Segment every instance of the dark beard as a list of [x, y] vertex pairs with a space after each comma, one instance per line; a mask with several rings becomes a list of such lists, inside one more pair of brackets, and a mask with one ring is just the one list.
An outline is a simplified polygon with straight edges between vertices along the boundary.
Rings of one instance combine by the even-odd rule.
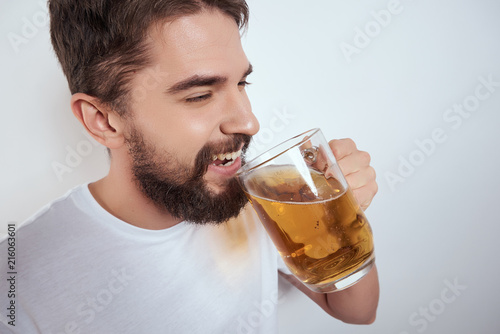
[[229, 179], [224, 190], [217, 194], [208, 188], [203, 178], [214, 154], [237, 151], [244, 142], [243, 151], [241, 156], [242, 162], [244, 153], [248, 147], [251, 137], [243, 134], [232, 135], [232, 140], [218, 144], [208, 144], [203, 147], [198, 154], [193, 168], [183, 166], [172, 156], [163, 157], [161, 153], [155, 152], [154, 146], [145, 142], [141, 134], [134, 130], [126, 141], [133, 161], [133, 171], [136, 181], [143, 193], [161, 209], [165, 209], [173, 217], [197, 224], [220, 224], [238, 215], [248, 200], [235, 178]]

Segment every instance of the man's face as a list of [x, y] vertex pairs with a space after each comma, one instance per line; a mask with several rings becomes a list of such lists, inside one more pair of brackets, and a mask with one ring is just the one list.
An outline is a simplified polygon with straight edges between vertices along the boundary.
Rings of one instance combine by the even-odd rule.
[[151, 29], [148, 37], [153, 61], [149, 67], [136, 74], [132, 81], [129, 111], [132, 117], [128, 118], [127, 139], [133, 172], [142, 190], [157, 206], [166, 210], [175, 217], [199, 223], [222, 222], [237, 215], [247, 200], [236, 182], [234, 175], [241, 165], [240, 153], [248, 146], [251, 136], [257, 132], [259, 125], [251, 110], [250, 103], [245, 91], [246, 79], [251, 67], [242, 49], [238, 27], [233, 19], [216, 11], [210, 11], [179, 18], [173, 21]]

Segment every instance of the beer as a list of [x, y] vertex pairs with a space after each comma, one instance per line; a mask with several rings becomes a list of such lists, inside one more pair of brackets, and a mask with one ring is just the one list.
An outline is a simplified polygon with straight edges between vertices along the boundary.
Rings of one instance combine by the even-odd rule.
[[374, 249], [371, 229], [363, 212], [355, 200], [350, 189], [344, 186], [334, 177], [327, 178], [321, 173], [312, 168], [300, 171], [290, 166], [264, 166], [247, 175], [245, 192], [284, 261], [295, 276], [309, 286], [326, 286], [354, 272], [359, 268], [371, 263], [374, 258]]

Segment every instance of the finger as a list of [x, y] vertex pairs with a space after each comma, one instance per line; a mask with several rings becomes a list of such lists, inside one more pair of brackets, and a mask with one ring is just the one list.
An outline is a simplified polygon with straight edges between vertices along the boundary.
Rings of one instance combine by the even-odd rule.
[[328, 143], [336, 159], [339, 160], [351, 154], [357, 150], [355, 142], [351, 139], [350, 138], [346, 138], [344, 139], [340, 139], [332, 140]]
[[370, 155], [366, 152], [362, 151], [357, 151], [356, 151], [347, 156], [341, 159], [337, 160], [338, 163], [345, 177], [346, 176], [352, 173], [355, 173], [369, 166], [371, 159]]
[[368, 166], [354, 173], [348, 174], [345, 178], [350, 188], [354, 190], [360, 188], [364, 187], [369, 184], [376, 181], [376, 173], [374, 167]]
[[377, 184], [374, 180], [372, 183], [368, 184], [364, 187], [353, 190], [352, 191], [355, 198], [362, 210], [366, 210], [368, 208], [377, 192], [378, 192], [378, 186]]

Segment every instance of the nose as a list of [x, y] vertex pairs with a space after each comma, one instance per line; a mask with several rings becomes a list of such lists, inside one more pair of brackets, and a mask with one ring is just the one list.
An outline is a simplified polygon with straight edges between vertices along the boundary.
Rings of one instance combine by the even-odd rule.
[[252, 136], [258, 132], [260, 126], [258, 121], [252, 111], [251, 105], [246, 92], [236, 89], [234, 92], [230, 93], [226, 100], [225, 109], [225, 116], [220, 124], [220, 129], [222, 133], [227, 134], [237, 134], [235, 133], [246, 134]]

